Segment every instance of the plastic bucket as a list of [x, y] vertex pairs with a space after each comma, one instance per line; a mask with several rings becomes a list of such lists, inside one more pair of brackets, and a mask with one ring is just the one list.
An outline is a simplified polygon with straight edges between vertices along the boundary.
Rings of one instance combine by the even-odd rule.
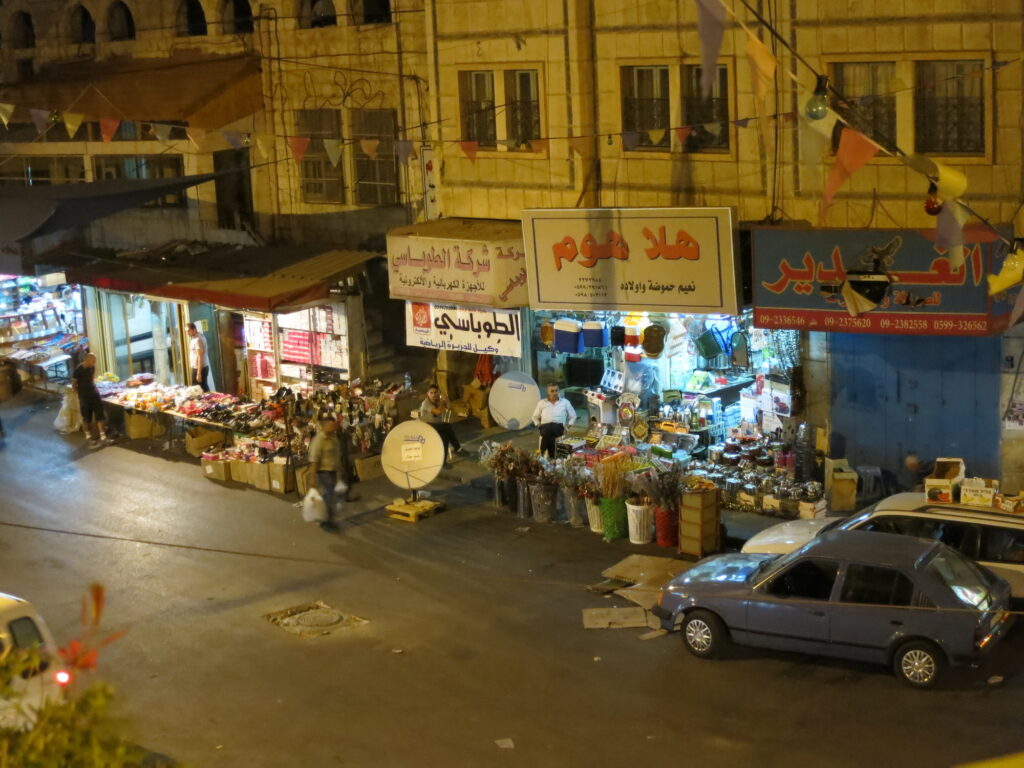
[[530, 491], [533, 519], [539, 522], [551, 522], [555, 514], [558, 486], [550, 483], [530, 483]]
[[532, 508], [529, 487], [529, 481], [525, 478], [517, 478], [517, 497], [516, 516], [519, 518], [530, 518]]
[[598, 503], [590, 498], [585, 498], [585, 507], [590, 530], [595, 533], [603, 533], [603, 525], [600, 507]]
[[518, 496], [516, 479], [513, 477], [508, 477], [499, 481], [502, 487], [502, 495], [504, 504], [508, 507], [511, 512], [516, 513], [518, 506]]
[[501, 478], [496, 473], [493, 477], [494, 486], [493, 503], [494, 508], [501, 509], [505, 504], [504, 486]]
[[649, 544], [652, 540], [654, 523], [652, 507], [648, 505], [639, 505], [626, 502], [629, 541], [634, 544]]
[[671, 510], [660, 507], [654, 507], [654, 519], [657, 545], [664, 547], [672, 547], [674, 548], [678, 546], [678, 515]]
[[566, 512], [566, 517], [569, 524], [575, 527], [581, 527], [585, 525], [585, 521], [584, 500], [573, 492], [562, 488], [561, 492]]
[[626, 538], [628, 534], [627, 512], [625, 500], [620, 498], [601, 498], [599, 502], [600, 507], [604, 539], [610, 541]]

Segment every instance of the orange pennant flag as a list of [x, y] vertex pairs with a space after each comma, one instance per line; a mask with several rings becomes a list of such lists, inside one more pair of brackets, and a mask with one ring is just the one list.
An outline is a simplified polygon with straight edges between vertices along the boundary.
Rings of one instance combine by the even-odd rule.
[[464, 153], [471, 162], [475, 162], [476, 157], [479, 145], [477, 141], [458, 141], [460, 147]]
[[549, 143], [547, 139], [534, 139], [529, 141], [529, 143], [533, 152], [539, 154], [544, 153], [547, 149]]
[[121, 122], [119, 119], [113, 118], [100, 118], [99, 122], [102, 139], [103, 142], [107, 143], [111, 142], [118, 129]]
[[585, 154], [589, 140], [587, 137], [569, 137], [568, 143], [572, 151], [574, 151], [581, 156]]
[[683, 126], [675, 129], [676, 136], [681, 145], [685, 145], [686, 142], [693, 130], [693, 126]]
[[360, 139], [359, 144], [363, 152], [372, 159], [376, 159], [377, 150], [381, 140], [375, 139]]
[[745, 50], [751, 67], [753, 90], [756, 100], [762, 103], [767, 95], [777, 64], [777, 60], [766, 45], [759, 39], [748, 31], [748, 38]]
[[835, 161], [825, 185], [823, 198], [820, 210], [820, 218], [824, 220], [828, 207], [839, 188], [845, 181], [876, 155], [880, 147], [858, 131], [844, 127], [841, 134], [838, 149], [835, 156]]
[[296, 163], [300, 163], [309, 145], [311, 140], [309, 137], [292, 136], [288, 138], [289, 144], [292, 150]]

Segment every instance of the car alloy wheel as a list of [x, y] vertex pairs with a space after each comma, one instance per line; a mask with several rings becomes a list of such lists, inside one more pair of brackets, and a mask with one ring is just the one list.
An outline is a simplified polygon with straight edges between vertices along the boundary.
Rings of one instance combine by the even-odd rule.
[[728, 631], [719, 617], [713, 613], [703, 610], [697, 610], [687, 615], [683, 622], [681, 634], [687, 649], [692, 654], [701, 658], [711, 658], [716, 657], [728, 642]]
[[685, 631], [686, 635], [686, 641], [691, 648], [699, 653], [707, 653], [712, 646], [713, 642], [712, 632], [709, 626], [700, 618], [696, 618], [687, 623]]
[[905, 682], [914, 687], [925, 688], [933, 686], [941, 674], [944, 664], [944, 659], [939, 649], [929, 642], [921, 641], [914, 641], [906, 644], [898, 650], [894, 659], [894, 670]]

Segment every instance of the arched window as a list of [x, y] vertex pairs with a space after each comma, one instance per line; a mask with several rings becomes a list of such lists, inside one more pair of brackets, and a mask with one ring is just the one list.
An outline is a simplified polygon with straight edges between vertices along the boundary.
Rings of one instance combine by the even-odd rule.
[[224, 27], [226, 32], [234, 34], [247, 34], [254, 32], [254, 24], [251, 6], [249, 0], [226, 0], [224, 16]]
[[337, 25], [336, 11], [332, 0], [302, 0], [299, 18], [300, 26], [304, 28], [318, 28]]
[[208, 31], [205, 13], [200, 0], [182, 0], [178, 10], [177, 30], [179, 36], [206, 36]]
[[83, 5], [77, 5], [73, 10], [71, 16], [70, 29], [72, 42], [76, 44], [94, 44], [96, 40], [96, 29], [94, 20], [88, 10]]
[[14, 14], [11, 19], [10, 36], [10, 46], [19, 49], [35, 47], [35, 38], [34, 29], [31, 17], [28, 13], [22, 11]]
[[108, 14], [108, 27], [109, 39], [113, 41], [134, 40], [136, 36], [135, 24], [131, 12], [125, 3], [118, 0], [110, 6]]

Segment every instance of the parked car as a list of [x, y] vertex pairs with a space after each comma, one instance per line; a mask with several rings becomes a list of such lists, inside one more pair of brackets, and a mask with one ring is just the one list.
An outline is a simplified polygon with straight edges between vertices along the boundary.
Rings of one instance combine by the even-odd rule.
[[29, 669], [7, 681], [13, 690], [7, 698], [0, 692], [0, 728], [28, 728], [34, 721], [36, 711], [45, 703], [60, 698], [72, 675], [67, 670], [60, 668], [57, 647], [45, 622], [28, 601], [0, 592], [0, 663], [16, 651], [38, 649], [41, 662], [33, 669]]
[[816, 536], [831, 530], [857, 530], [896, 533], [941, 541], [983, 565], [1008, 581], [1015, 598], [1024, 598], [1024, 517], [990, 509], [953, 504], [928, 503], [924, 493], [900, 493], [884, 499], [868, 510], [850, 517], [831, 517], [803, 520], [792, 520], [769, 527], [748, 540], [741, 550], [745, 553], [785, 554], [802, 546]]
[[965, 663], [990, 649], [1011, 622], [1009, 584], [940, 542], [905, 536], [858, 531], [832, 531], [817, 537], [798, 550], [780, 557], [767, 554], [724, 554], [705, 559], [664, 586], [654, 611], [666, 630], [681, 625], [682, 642], [692, 654], [704, 658], [716, 656], [731, 640], [739, 644], [889, 664], [899, 678], [916, 687], [930, 687], [940, 678], [946, 665]]

